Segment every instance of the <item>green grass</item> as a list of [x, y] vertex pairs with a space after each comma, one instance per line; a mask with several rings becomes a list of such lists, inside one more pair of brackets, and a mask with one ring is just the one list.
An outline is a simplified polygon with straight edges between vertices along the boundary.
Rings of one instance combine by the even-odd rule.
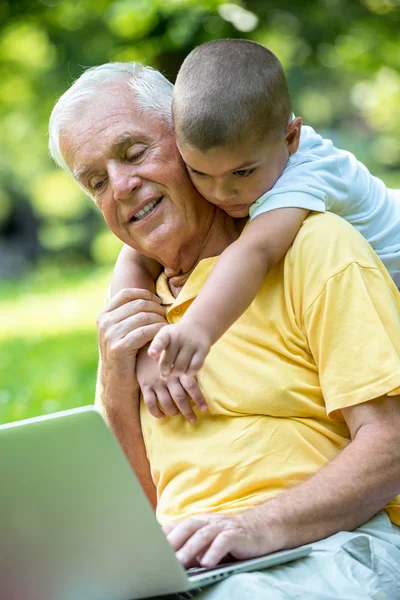
[[0, 422], [3, 423], [74, 407], [93, 403], [97, 358], [97, 348], [95, 331], [84, 332], [80, 331], [45, 337], [44, 339], [30, 337], [29, 339], [17, 338], [0, 343]]
[[71, 271], [61, 274], [57, 271], [34, 274], [22, 281], [2, 287], [0, 303], [0, 423], [3, 423], [93, 403], [98, 355], [95, 319], [102, 306], [110, 274], [109, 269], [95, 269], [78, 272]]

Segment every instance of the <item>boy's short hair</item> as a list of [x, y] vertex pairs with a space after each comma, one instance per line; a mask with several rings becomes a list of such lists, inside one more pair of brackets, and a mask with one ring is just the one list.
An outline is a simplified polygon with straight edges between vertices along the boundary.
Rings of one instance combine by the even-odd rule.
[[173, 94], [173, 115], [175, 131], [181, 145], [189, 145], [204, 152], [211, 148], [239, 142], [245, 138], [252, 137], [256, 140], [268, 138], [275, 139], [286, 131], [292, 112], [290, 97], [285, 75], [280, 61], [270, 50], [260, 44], [248, 40], [232, 39], [224, 39], [208, 42], [197, 47], [186, 57], [178, 73]]

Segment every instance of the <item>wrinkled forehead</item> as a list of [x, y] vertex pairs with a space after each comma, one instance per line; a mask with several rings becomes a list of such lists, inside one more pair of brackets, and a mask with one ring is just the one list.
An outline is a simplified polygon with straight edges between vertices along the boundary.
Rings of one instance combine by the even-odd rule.
[[64, 159], [73, 173], [77, 173], [88, 163], [98, 161], [109, 156], [129, 139], [133, 143], [137, 140], [141, 140], [150, 135], [156, 135], [158, 128], [162, 127], [162, 121], [155, 118], [138, 106], [133, 92], [113, 87], [105, 88], [103, 92], [86, 99], [76, 110], [73, 119], [60, 133], [60, 147]]

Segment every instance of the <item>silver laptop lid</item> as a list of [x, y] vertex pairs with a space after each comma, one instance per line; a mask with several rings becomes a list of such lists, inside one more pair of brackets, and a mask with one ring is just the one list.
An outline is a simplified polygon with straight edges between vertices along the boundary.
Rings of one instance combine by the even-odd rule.
[[98, 412], [91, 406], [0, 427], [0, 576], [2, 596], [8, 600], [127, 600], [188, 589], [188, 579], [166, 539], [145, 496], [116, 440]]

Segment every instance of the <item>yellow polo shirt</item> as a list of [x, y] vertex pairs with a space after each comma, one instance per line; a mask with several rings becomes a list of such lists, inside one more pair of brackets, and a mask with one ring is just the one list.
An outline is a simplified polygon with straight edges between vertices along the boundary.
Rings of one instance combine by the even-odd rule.
[[[198, 378], [210, 409], [204, 413], [197, 412], [198, 421], [191, 426], [181, 415], [160, 421], [150, 416], [142, 401], [141, 416], [144, 438], [158, 495], [158, 517], [162, 523], [203, 512], [235, 512], [265, 501], [306, 479], [334, 458], [349, 441], [349, 431], [339, 410], [382, 396], [400, 394], [400, 295], [379, 259], [357, 231], [334, 214], [313, 214], [305, 221], [285, 258], [270, 271], [251, 306], [213, 347]], [[201, 289], [217, 258], [213, 257], [200, 262], [175, 300], [164, 277], [159, 278], [157, 291], [168, 310], [168, 322], [177, 322]], [[393, 522], [400, 524], [400, 495], [386, 509]]]

